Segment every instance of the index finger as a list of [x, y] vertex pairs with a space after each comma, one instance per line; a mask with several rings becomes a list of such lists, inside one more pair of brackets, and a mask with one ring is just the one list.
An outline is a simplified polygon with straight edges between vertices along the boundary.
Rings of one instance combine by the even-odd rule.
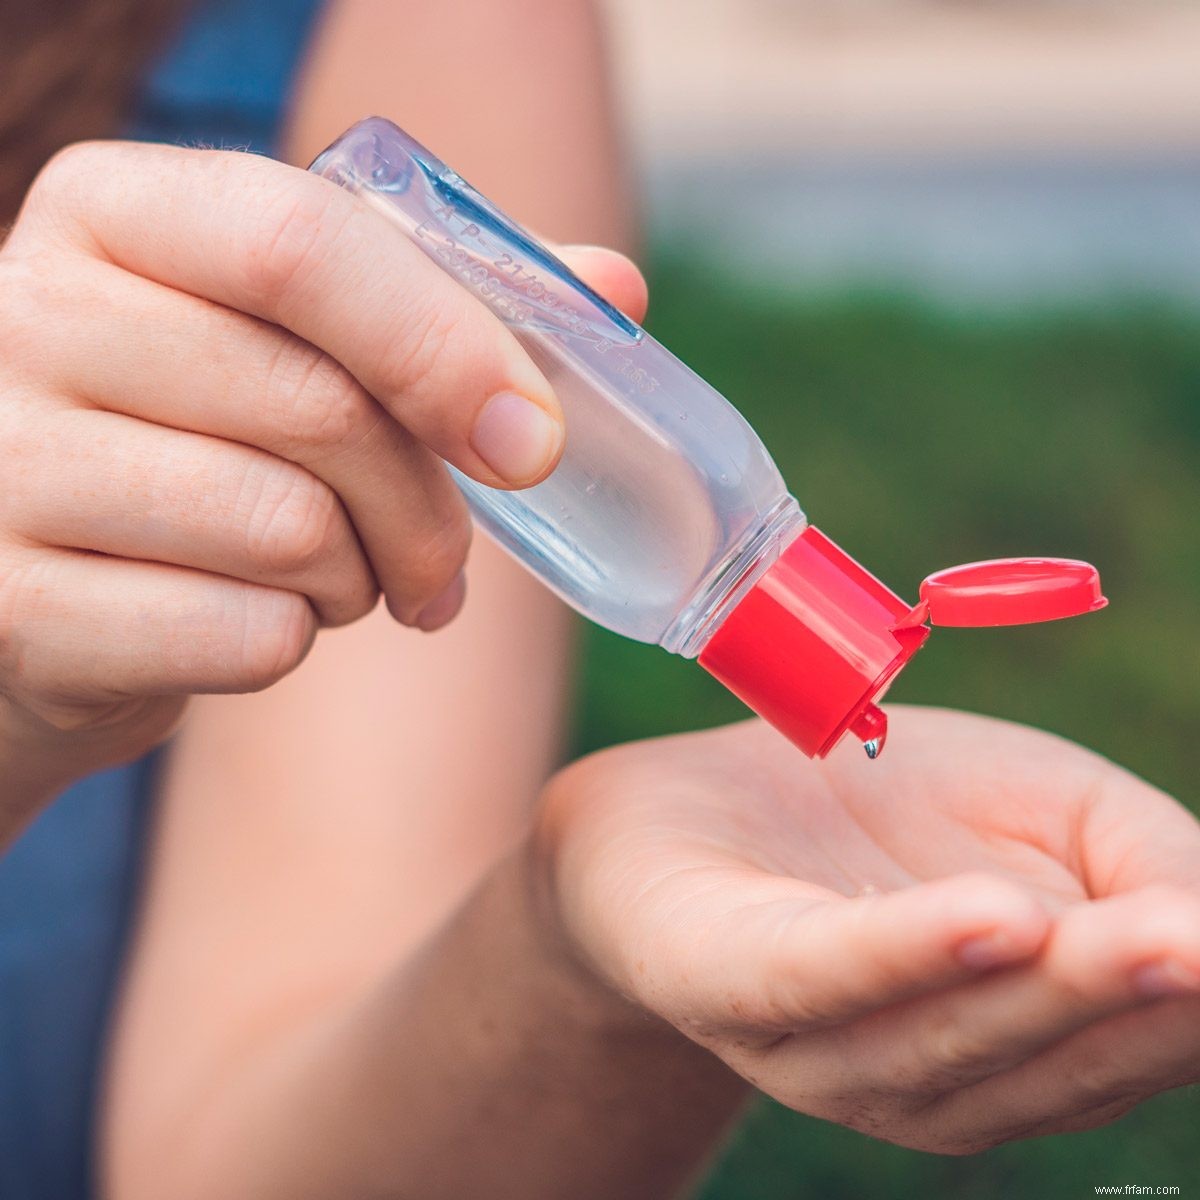
[[28, 235], [56, 237], [147, 278], [285, 326], [341, 363], [385, 408], [431, 449], [479, 482], [496, 487], [530, 486], [550, 472], [562, 449], [562, 412], [547, 380], [501, 321], [426, 258], [395, 224], [328, 180], [272, 160], [240, 153], [123, 143], [85, 143], [62, 152], [43, 173], [31, 193], [18, 228], [17, 250]]

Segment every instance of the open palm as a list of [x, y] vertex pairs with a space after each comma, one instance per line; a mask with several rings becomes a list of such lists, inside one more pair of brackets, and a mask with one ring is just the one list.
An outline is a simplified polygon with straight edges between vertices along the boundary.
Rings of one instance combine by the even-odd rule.
[[759, 723], [620, 748], [578, 763], [553, 785], [541, 827], [564, 920], [585, 959], [611, 983], [716, 1053], [748, 1080], [792, 1107], [915, 1147], [961, 1154], [1016, 1137], [1095, 1125], [1122, 1113], [1148, 1094], [1200, 1078], [1200, 825], [1171, 799], [1102, 759], [1056, 738], [999, 722], [933, 710], [895, 709], [888, 753], [875, 764], [844, 748], [824, 764], [809, 764], [779, 736]]

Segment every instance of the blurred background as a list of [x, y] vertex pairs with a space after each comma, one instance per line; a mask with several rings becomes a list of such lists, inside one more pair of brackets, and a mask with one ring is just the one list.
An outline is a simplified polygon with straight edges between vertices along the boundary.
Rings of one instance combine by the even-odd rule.
[[[643, 183], [652, 293], [651, 330], [741, 408], [761, 433], [810, 517], [908, 597], [930, 570], [969, 559], [1030, 553], [1086, 557], [1100, 566], [1112, 607], [1087, 621], [1001, 631], [940, 631], [910, 668], [889, 699], [958, 706], [1049, 727], [1101, 750], [1196, 806], [1194, 751], [1200, 716], [1200, 4], [1163, 0], [609, 0], [627, 123]], [[1182, 1184], [1197, 1180], [1198, 1094], [1190, 1090], [1159, 1098], [1103, 1132], [1030, 1142], [961, 1161], [910, 1153], [762, 1104], [698, 1195], [706, 1200], [966, 1197], [970, 1200], [1089, 1196], [1097, 1183]], [[737, 718], [744, 710], [704, 673], [661, 653], [590, 628], [577, 749]]]

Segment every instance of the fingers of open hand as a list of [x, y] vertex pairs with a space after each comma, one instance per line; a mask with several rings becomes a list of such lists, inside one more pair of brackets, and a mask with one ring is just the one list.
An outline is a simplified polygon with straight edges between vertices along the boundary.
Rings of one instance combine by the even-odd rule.
[[664, 922], [655, 973], [678, 975], [674, 1018], [691, 1033], [719, 1041], [729, 1036], [742, 1047], [776, 1044], [791, 1035], [856, 1019], [893, 1003], [973, 977], [987, 967], [1020, 961], [1035, 954], [1046, 933], [1049, 918], [1026, 892], [1007, 881], [982, 875], [966, 875], [892, 892], [846, 898], [753, 871], [729, 872], [724, 888], [715, 887], [702, 876], [679, 875], [671, 886], [675, 893], [693, 887], [703, 890], [695, 902], [677, 894], [666, 905], [671, 924]]
[[[968, 1117], [981, 1104], [989, 1104], [994, 1120], [1020, 1134], [1029, 1125], [1030, 1096], [1037, 1097], [1035, 1133], [1065, 1132], [1092, 1128], [1115, 1119], [1141, 1101], [1160, 1092], [1200, 1081], [1200, 997], [1162, 1000], [1132, 1009], [1089, 1027], [994, 1082], [970, 1098], [970, 1110], [964, 1114], [968, 1130], [973, 1126]], [[961, 1119], [951, 1110], [947, 1120]]]
[[[1074, 907], [1058, 920], [1037, 962], [906, 1003], [836, 1029], [790, 1039], [763, 1070], [763, 1085], [786, 1101], [789, 1089], [804, 1088], [806, 1110], [915, 1146], [952, 1153], [975, 1150], [1023, 1135], [1046, 1131], [1089, 1112], [1094, 1123], [1130, 1106], [1130, 1097], [1173, 1085], [1169, 1073], [1182, 1069], [1178, 1056], [1160, 1048], [1158, 1058], [1126, 1054], [1106, 1031], [1106, 1022], [1142, 1019], [1134, 1028], [1148, 1030], [1162, 995], [1200, 992], [1200, 899], [1176, 888], [1153, 889]], [[1185, 1074], [1196, 1053], [1194, 1045], [1185, 1055]]]
[[31, 194], [16, 248], [38, 235], [56, 237], [142, 276], [284, 326], [336, 359], [405, 427], [432, 450], [481, 482], [498, 487], [528, 486], [548, 474], [562, 449], [562, 414], [549, 384], [508, 330], [480, 302], [434, 265], [389, 219], [326, 180], [269, 160], [245, 155], [154, 146], [85, 144], [68, 149], [48, 166]]

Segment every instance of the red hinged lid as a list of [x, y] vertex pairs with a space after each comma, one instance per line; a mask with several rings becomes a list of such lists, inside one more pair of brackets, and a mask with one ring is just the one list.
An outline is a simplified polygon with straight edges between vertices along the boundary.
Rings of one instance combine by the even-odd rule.
[[1108, 603], [1101, 591], [1099, 573], [1093, 565], [1077, 560], [1046, 558], [1021, 558], [976, 562], [942, 570], [926, 578], [920, 587], [920, 602], [897, 626], [902, 627], [926, 623], [948, 627], [975, 627], [1029, 624], [1077, 616], [1102, 609]]
[[919, 604], [911, 607], [813, 526], [806, 527], [721, 622], [699, 655], [699, 663], [810, 756], [823, 758], [848, 732], [863, 741], [870, 756], [879, 754], [887, 735], [886, 715], [877, 704], [892, 681], [929, 636], [928, 622], [944, 626], [997, 626], [1041, 622], [1093, 612], [1106, 606], [1095, 567], [1076, 560], [1033, 558], [972, 563], [937, 572], [921, 584]]

